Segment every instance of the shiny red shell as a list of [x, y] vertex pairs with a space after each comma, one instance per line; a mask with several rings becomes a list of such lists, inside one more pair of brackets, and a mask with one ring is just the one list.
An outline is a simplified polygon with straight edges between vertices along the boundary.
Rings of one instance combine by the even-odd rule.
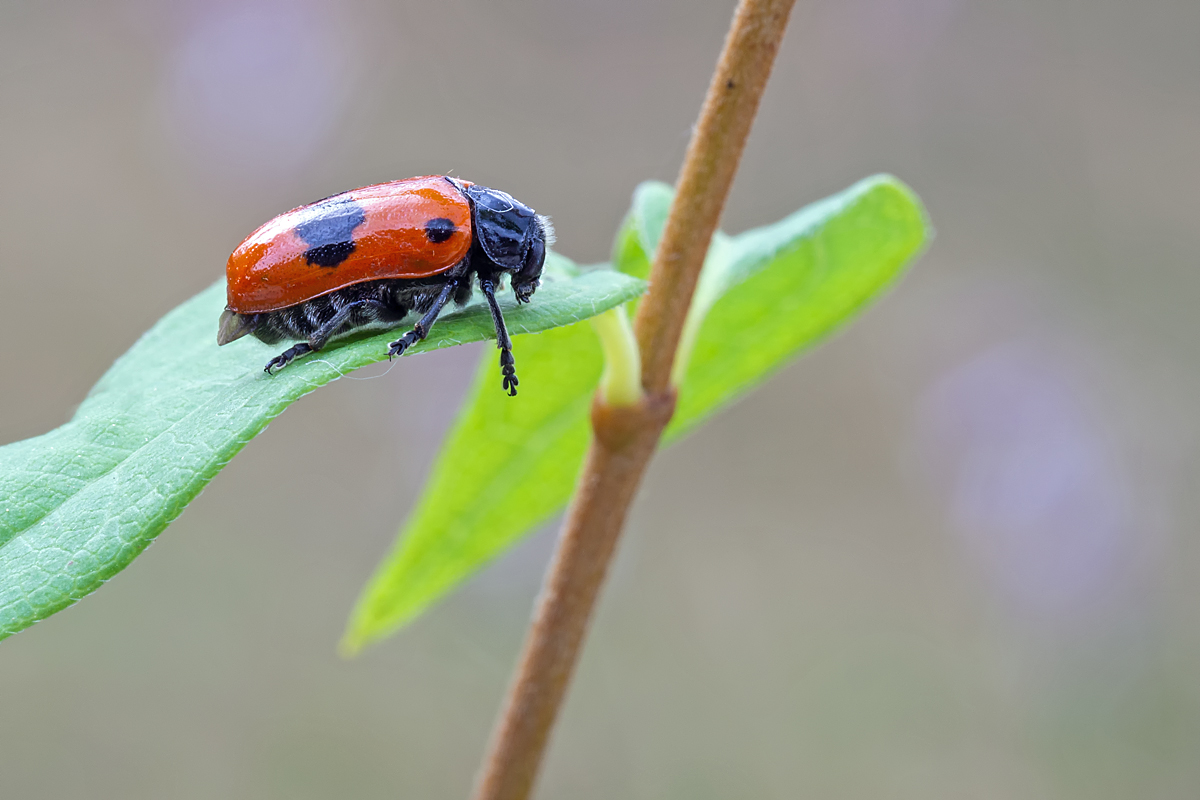
[[286, 212], [261, 226], [237, 247], [227, 262], [227, 307], [238, 314], [264, 313], [292, 306], [354, 284], [381, 279], [429, 277], [449, 270], [467, 256], [473, 237], [470, 207], [463, 193], [445, 176], [424, 176], [356, 189]]

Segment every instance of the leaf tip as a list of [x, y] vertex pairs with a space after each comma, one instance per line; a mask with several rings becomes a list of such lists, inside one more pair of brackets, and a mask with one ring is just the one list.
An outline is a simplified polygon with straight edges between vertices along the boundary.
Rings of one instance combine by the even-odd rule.
[[367, 643], [360, 635], [353, 631], [347, 631], [337, 646], [337, 652], [340, 657], [347, 660], [353, 659], [359, 655]]
[[879, 190], [883, 195], [890, 195], [917, 215], [921, 229], [921, 246], [927, 246], [935, 237], [936, 233], [927, 209], [917, 193], [906, 183], [891, 173], [877, 173], [861, 180], [851, 190], [856, 189], [863, 195]]

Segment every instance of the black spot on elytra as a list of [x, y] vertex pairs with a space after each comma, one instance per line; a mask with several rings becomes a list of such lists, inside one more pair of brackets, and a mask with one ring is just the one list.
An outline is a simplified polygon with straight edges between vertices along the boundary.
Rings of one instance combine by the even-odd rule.
[[449, 218], [433, 218], [428, 221], [425, 226], [425, 234], [429, 241], [435, 243], [440, 243], [449, 239], [457, 228]]
[[306, 219], [296, 226], [296, 234], [311, 247], [303, 254], [310, 265], [332, 268], [346, 260], [356, 247], [352, 237], [354, 230], [366, 220], [363, 208], [348, 196], [341, 195], [319, 202], [304, 212]]
[[347, 259], [356, 247], [354, 241], [340, 241], [309, 248], [304, 254], [308, 264], [331, 268], [335, 267]]

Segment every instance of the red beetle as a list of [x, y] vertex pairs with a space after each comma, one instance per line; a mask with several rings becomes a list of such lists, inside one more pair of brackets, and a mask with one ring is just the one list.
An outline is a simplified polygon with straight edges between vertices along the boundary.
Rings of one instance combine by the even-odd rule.
[[517, 384], [510, 340], [494, 293], [506, 272], [518, 302], [528, 302], [539, 284], [547, 245], [554, 243], [550, 220], [501, 191], [444, 176], [424, 176], [351, 190], [282, 214], [260, 227], [238, 246], [227, 263], [227, 307], [220, 320], [217, 343], [221, 346], [249, 334], [270, 345], [283, 340], [302, 340], [266, 364], [268, 374], [307, 353], [321, 349], [333, 337], [367, 327], [394, 326], [413, 310], [422, 315], [413, 328], [389, 346], [389, 358], [399, 355], [426, 335], [450, 299], [461, 305], [469, 300], [475, 276], [492, 313], [505, 391], [515, 396]]

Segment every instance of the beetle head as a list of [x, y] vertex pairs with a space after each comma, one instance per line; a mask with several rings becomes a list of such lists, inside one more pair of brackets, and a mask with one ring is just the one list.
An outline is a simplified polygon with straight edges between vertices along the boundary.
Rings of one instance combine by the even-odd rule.
[[505, 192], [477, 185], [471, 185], [464, 190], [471, 200], [474, 227], [478, 244], [484, 254], [499, 270], [512, 273], [512, 287], [519, 301], [526, 302], [537, 287], [542, 271], [547, 246], [554, 242], [554, 233], [549, 218], [538, 214]]

